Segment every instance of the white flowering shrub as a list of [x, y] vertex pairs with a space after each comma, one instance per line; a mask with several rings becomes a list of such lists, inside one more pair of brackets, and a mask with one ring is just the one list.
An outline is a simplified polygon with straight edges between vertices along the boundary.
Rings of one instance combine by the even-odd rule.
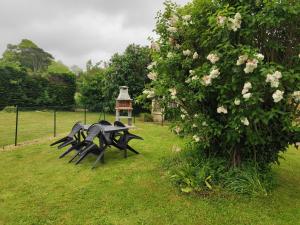
[[271, 163], [278, 162], [280, 152], [285, 151], [288, 146], [299, 141], [299, 125], [296, 121], [300, 99], [300, 29], [299, 24], [300, 2], [287, 0], [277, 1], [225, 1], [217, 1], [196, 0], [183, 7], [179, 7], [171, 2], [167, 1], [165, 11], [158, 14], [156, 30], [158, 38], [151, 43], [153, 63], [149, 67], [149, 78], [153, 81], [144, 92], [149, 98], [157, 98], [167, 112], [173, 112], [174, 132], [183, 136], [189, 136], [196, 147], [208, 158], [216, 157], [224, 159], [232, 166], [239, 166], [250, 161], [263, 168]]

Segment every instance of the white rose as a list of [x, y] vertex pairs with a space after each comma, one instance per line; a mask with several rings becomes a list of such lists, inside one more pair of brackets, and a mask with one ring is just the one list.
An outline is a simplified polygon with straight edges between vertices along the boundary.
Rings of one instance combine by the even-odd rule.
[[239, 56], [239, 57], [237, 61], [236, 65], [240, 65], [244, 64], [247, 60], [248, 59], [248, 55], [243, 55]]
[[243, 98], [248, 99], [252, 96], [252, 93], [245, 93], [247, 94], [243, 94]]
[[282, 100], [283, 98], [284, 91], [277, 90], [273, 93], [272, 97], [275, 103], [276, 103]]
[[227, 18], [224, 16], [218, 16], [217, 19], [217, 23], [219, 26], [223, 26], [225, 23]]
[[229, 18], [229, 29], [234, 31], [235, 33], [239, 28], [240, 30], [241, 24], [241, 20], [242, 18], [240, 13], [236, 13], [234, 17], [235, 18]]
[[173, 88], [169, 89], [169, 90], [171, 94], [171, 98], [174, 99], [176, 98], [177, 92], [176, 88]]
[[281, 79], [282, 77], [282, 73], [278, 71], [275, 71], [273, 75], [276, 79]]
[[191, 78], [189, 78], [185, 80], [185, 83], [190, 83], [191, 82]]
[[198, 53], [196, 51], [193, 55], [193, 59], [198, 59], [199, 57]]
[[218, 55], [212, 53], [208, 55], [207, 58], [212, 64], [215, 64], [218, 60], [219, 62], [219, 58]]
[[186, 115], [182, 114], [181, 113], [181, 118], [184, 119], [185, 119]]
[[191, 51], [187, 49], [188, 50], [184, 50], [183, 52], [183, 55], [187, 56], [191, 55]]
[[244, 116], [241, 120], [241, 121], [245, 126], [249, 126], [249, 120], [245, 117]]
[[196, 135], [194, 135], [193, 138], [195, 141], [195, 142], [199, 142], [200, 141], [200, 137]]
[[292, 95], [296, 102], [300, 102], [300, 91], [294, 91]]
[[150, 80], [156, 80], [157, 76], [157, 73], [153, 72], [151, 72], [147, 75]]
[[217, 108], [217, 113], [222, 113], [227, 114], [228, 113], [227, 108], [223, 107], [225, 106], [221, 106]]
[[210, 77], [213, 79], [218, 77], [220, 74], [219, 69], [218, 68], [214, 68], [210, 73]]
[[234, 101], [235, 106], [236, 105], [240, 105], [240, 99], [236, 98]]
[[202, 77], [202, 83], [204, 86], [208, 86], [211, 85], [212, 81], [212, 79], [209, 75], [205, 75], [207, 76]]
[[144, 94], [148, 95], [147, 96], [147, 98], [152, 98], [156, 95], [155, 94], [153, 90], [144, 90], [143, 93]]
[[277, 80], [275, 80], [271, 82], [271, 87], [273, 88], [277, 88], [279, 85], [279, 81]]
[[237, 20], [241, 20], [242, 18], [240, 13], [239, 12], [235, 14], [234, 18]]
[[265, 82], [266, 80], [266, 83], [270, 83], [271, 87], [276, 88], [279, 86], [279, 81], [282, 77], [282, 76], [281, 72], [277, 71], [276, 71], [272, 74], [267, 74], [266, 78]]
[[252, 73], [254, 70], [255, 69], [257, 68], [257, 63], [259, 62], [255, 59], [251, 59], [251, 60], [249, 59], [246, 64], [246, 66], [244, 70], [245, 73]]
[[249, 82], [247, 82], [245, 83], [243, 88], [248, 90], [252, 88], [252, 84]]
[[187, 22], [191, 20], [191, 15], [186, 15], [182, 17], [183, 19], [183, 20], [187, 21]]
[[172, 15], [172, 16], [169, 21], [171, 25], [172, 26], [176, 26], [177, 23], [179, 19], [176, 15]]
[[168, 27], [167, 30], [168, 31], [171, 33], [176, 33], [177, 32], [177, 28], [175, 27]]
[[260, 53], [256, 54], [255, 53], [255, 57], [260, 60], [264, 60], [264, 55]]
[[172, 58], [173, 57], [173, 53], [172, 52], [168, 52], [167, 57], [168, 58]]

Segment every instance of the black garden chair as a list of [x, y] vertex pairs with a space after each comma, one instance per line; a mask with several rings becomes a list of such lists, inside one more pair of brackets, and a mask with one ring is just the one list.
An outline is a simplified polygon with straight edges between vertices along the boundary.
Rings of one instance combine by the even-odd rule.
[[[121, 150], [124, 150], [124, 157], [127, 158], [127, 150], [129, 150], [134, 153], [137, 154], [139, 154], [139, 152], [134, 149], [128, 144], [129, 142], [130, 141], [134, 139], [144, 140], [144, 139], [136, 135], [131, 133], [127, 130], [125, 130], [116, 134], [113, 138], [113, 146]], [[123, 123], [119, 121], [115, 121], [114, 124], [114, 126], [119, 127], [126, 127]]]
[[72, 146], [72, 147], [81, 142], [81, 137], [85, 138], [85, 136], [83, 132], [84, 128], [84, 126], [81, 122], [77, 122], [77, 124], [76, 122], [72, 128], [71, 132], [65, 137], [57, 141], [56, 141], [49, 146], [53, 146], [59, 144], [61, 144], [56, 148], [60, 149], [67, 146], [71, 144]]
[[[97, 123], [90, 126], [87, 131], [87, 135], [85, 139], [81, 142], [79, 148], [75, 149], [77, 150], [77, 153], [73, 156], [69, 162], [72, 162], [78, 155], [79, 159], [78, 159], [75, 164], [77, 164], [85, 158], [89, 153], [93, 153], [97, 155], [98, 155], [101, 153], [101, 149], [93, 142], [95, 138], [99, 137], [99, 133], [100, 135], [102, 131], [102, 126], [99, 124]], [[99, 142], [99, 145], [101, 145], [101, 142]]]

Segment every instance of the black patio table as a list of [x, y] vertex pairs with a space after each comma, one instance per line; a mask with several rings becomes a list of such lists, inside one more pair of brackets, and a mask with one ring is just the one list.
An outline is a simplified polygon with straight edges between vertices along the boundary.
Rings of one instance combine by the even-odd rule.
[[[111, 125], [100, 125], [102, 128], [102, 133], [117, 133], [123, 131], [128, 131], [129, 129], [129, 127], [123, 127]], [[83, 125], [83, 128], [86, 132], [90, 127], [91, 125], [86, 124], [88, 125]]]
[[[144, 139], [129, 132], [129, 128], [119, 121], [115, 121], [113, 125], [106, 121], [98, 121], [100, 122], [90, 125], [86, 125], [78, 122], [73, 126], [72, 130], [69, 135], [51, 144], [51, 146], [58, 144], [62, 144], [58, 148], [64, 147], [68, 145], [72, 145], [58, 158], [62, 158], [71, 152], [71, 151], [76, 150], [77, 152], [70, 160], [71, 163], [75, 158], [79, 157], [75, 164], [80, 163], [85, 157], [91, 153], [98, 156], [93, 166], [93, 169], [100, 160], [104, 163], [104, 153], [107, 148], [113, 146], [119, 149], [124, 151], [124, 157], [127, 158], [127, 150], [128, 150], [136, 154], [140, 154], [128, 144], [130, 140], [134, 139], [138, 139], [142, 140]], [[96, 137], [99, 139], [99, 145], [94, 143]], [[84, 139], [81, 141], [81, 137]]]
[[[80, 150], [70, 161], [71, 161], [80, 154], [80, 158], [76, 162], [77, 165], [79, 163], [90, 153], [94, 154], [98, 156], [92, 168], [94, 168], [100, 160], [104, 163], [104, 153], [107, 148], [113, 146], [119, 149], [124, 151], [124, 157], [127, 158], [127, 150], [128, 150], [136, 154], [140, 154], [134, 149], [128, 145], [128, 142], [133, 139], [139, 139], [143, 140], [142, 138], [133, 134], [129, 133], [129, 127], [124, 126], [121, 122], [115, 122], [115, 124], [113, 125], [96, 124], [90, 125], [84, 125], [83, 128], [88, 134], [91, 127], [92, 130], [94, 125], [96, 128], [96, 132], [90, 136], [99, 138], [99, 146], [95, 145], [89, 137], [89, 134], [85, 139], [88, 143], [87, 147]], [[97, 132], [97, 128], [100, 130], [100, 132]]]

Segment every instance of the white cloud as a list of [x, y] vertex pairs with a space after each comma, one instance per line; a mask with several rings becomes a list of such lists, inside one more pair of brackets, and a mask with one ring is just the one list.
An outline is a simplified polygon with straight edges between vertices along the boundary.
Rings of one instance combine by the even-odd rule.
[[[0, 52], [4, 51], [8, 43], [14, 44], [19, 43], [21, 39], [26, 38], [30, 39], [49, 52], [56, 58], [61, 60], [65, 63], [70, 66], [74, 64], [84, 67], [87, 60], [92, 59], [94, 62], [109, 59], [111, 55], [117, 52], [122, 52], [128, 44], [133, 43], [145, 45], [148, 44], [147, 38], [153, 35], [152, 31], [155, 24], [155, 17], [158, 10], [163, 9], [163, 0], [112, 0], [108, 1], [104, 0], [25, 0], [1, 0], [0, 5], [0, 35], [1, 39], [0, 48]], [[185, 4], [189, 0], [175, 0], [179, 4]]]

